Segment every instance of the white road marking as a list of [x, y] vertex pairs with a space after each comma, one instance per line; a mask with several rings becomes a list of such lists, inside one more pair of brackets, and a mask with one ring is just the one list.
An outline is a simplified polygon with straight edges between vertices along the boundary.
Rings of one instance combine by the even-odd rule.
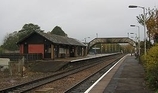
[[90, 91], [100, 80], [112, 70], [118, 63], [124, 59], [126, 59], [124, 58], [128, 55], [126, 55], [122, 58], [116, 63], [105, 73], [97, 80], [94, 84], [87, 89], [84, 93], [89, 93]]

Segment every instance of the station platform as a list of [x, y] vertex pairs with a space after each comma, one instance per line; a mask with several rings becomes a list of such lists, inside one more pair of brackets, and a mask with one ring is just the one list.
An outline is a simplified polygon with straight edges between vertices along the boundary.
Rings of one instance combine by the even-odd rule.
[[81, 57], [74, 57], [64, 58], [60, 58], [52, 60], [40, 60], [36, 62], [32, 63], [34, 64], [31, 63], [29, 67], [31, 70], [31, 71], [40, 72], [53, 72], [57, 71], [66, 65], [72, 62], [77, 62], [78, 61], [85, 60], [98, 57], [112, 55], [116, 53], [112, 53], [110, 54], [104, 54], [90, 55], [85, 56]]
[[144, 70], [142, 66], [135, 58], [135, 56], [127, 55], [113, 68], [95, 85], [87, 92], [84, 93], [155, 93], [150, 90], [149, 90], [145, 84], [144, 77]]
[[77, 60], [86, 59], [90, 59], [91, 58], [104, 56], [114, 54], [116, 53], [110, 53], [108, 54], [91, 54], [93, 55], [88, 54], [87, 56], [78, 57], [74, 57], [62, 58], [55, 59], [54, 61], [59, 61], [72, 62]]

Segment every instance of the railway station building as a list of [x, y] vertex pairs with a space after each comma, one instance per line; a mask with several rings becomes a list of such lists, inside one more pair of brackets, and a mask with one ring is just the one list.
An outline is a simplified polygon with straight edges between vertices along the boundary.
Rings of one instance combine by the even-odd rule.
[[42, 54], [43, 59], [53, 59], [60, 58], [71, 57], [86, 56], [87, 52], [86, 47], [86, 45], [81, 42], [80, 41], [73, 38], [65, 37], [66, 36], [61, 36], [53, 34], [47, 33], [36, 31], [33, 32], [19, 41], [17, 42], [17, 46], [18, 44], [20, 50], [20, 54], [32, 54], [30, 53], [38, 54]]

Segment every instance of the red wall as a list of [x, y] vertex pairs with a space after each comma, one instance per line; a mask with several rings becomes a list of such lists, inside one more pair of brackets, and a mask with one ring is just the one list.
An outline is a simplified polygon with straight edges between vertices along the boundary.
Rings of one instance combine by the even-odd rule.
[[44, 45], [42, 44], [29, 44], [28, 47], [28, 53], [42, 53], [44, 56]]

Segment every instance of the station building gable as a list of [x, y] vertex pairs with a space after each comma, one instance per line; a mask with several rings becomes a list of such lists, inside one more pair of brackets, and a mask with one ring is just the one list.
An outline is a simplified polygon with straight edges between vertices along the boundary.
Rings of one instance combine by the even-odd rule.
[[27, 36], [25, 37], [17, 43], [19, 46], [21, 55], [22, 54], [26, 54], [37, 53], [41, 53], [43, 57], [44, 58], [48, 58], [52, 59], [64, 57], [68, 57], [85, 56], [86, 54], [86, 46], [81, 42], [73, 38], [66, 37], [52, 34], [40, 32], [35, 31], [33, 32]]

